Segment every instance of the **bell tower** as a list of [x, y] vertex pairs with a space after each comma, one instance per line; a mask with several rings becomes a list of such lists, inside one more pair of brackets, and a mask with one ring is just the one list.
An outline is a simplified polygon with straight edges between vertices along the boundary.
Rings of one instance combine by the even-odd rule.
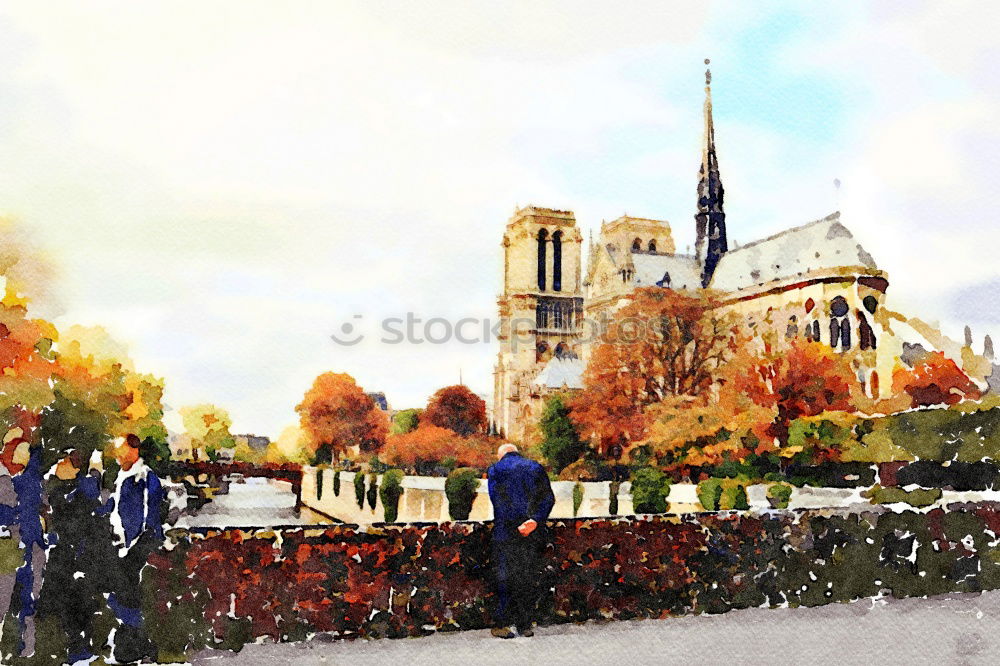
[[583, 297], [581, 271], [582, 238], [572, 212], [530, 206], [517, 210], [508, 222], [503, 238], [503, 289], [498, 301], [500, 325], [499, 348], [494, 374], [494, 419], [496, 428], [506, 437], [520, 440], [538, 408], [539, 398], [533, 395], [532, 380], [552, 357], [575, 355], [582, 328]]

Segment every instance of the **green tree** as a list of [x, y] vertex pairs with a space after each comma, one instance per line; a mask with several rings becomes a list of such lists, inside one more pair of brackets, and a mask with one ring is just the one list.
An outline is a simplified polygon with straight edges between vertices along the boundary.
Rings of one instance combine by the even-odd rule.
[[191, 437], [193, 450], [202, 450], [213, 462], [218, 456], [219, 450], [223, 448], [235, 448], [236, 444], [235, 439], [230, 432], [232, 422], [227, 411], [214, 405], [206, 403], [180, 408], [180, 414], [187, 434]]
[[586, 449], [585, 445], [581, 440], [574, 424], [570, 417], [570, 410], [560, 394], [548, 398], [540, 423], [543, 439], [541, 446], [541, 452], [552, 469], [557, 474], [570, 464], [579, 459]]
[[423, 410], [419, 409], [406, 409], [398, 412], [393, 416], [390, 430], [390, 434], [395, 435], [402, 435], [416, 430], [419, 425], [419, 419]]

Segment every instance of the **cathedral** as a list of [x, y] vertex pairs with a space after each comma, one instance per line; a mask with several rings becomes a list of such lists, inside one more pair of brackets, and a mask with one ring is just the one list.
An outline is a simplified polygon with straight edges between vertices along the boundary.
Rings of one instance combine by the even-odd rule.
[[702, 157], [697, 190], [695, 254], [678, 253], [667, 221], [626, 216], [602, 224], [598, 240], [589, 244], [586, 272], [581, 266], [583, 240], [572, 212], [530, 206], [515, 211], [503, 235], [503, 290], [498, 302], [501, 336], [494, 376], [493, 418], [496, 430], [512, 440], [523, 441], [540, 416], [546, 398], [554, 392], [581, 389], [584, 368], [595, 338], [594, 323], [611, 316], [638, 286], [688, 290], [710, 289], [720, 297], [723, 306], [737, 313], [755, 336], [806, 337], [829, 344], [834, 350], [858, 350], [856, 365], [859, 380], [872, 397], [886, 397], [891, 389], [891, 376], [910, 342], [939, 350], [948, 343], [930, 327], [915, 331], [913, 323], [884, 307], [888, 278], [835, 213], [749, 244], [731, 247], [727, 237], [724, 191], [717, 158], [711, 96], [711, 73], [706, 71]]

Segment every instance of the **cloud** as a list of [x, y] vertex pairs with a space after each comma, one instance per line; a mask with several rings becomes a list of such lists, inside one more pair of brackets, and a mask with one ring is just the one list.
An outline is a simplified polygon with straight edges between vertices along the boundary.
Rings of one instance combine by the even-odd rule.
[[335, 346], [327, 336], [356, 314], [373, 323], [385, 316], [493, 316], [500, 273], [499, 237], [515, 203], [572, 208], [585, 231], [625, 212], [671, 220], [678, 247], [693, 243], [693, 211], [701, 132], [702, 58], [713, 57], [717, 130], [731, 234], [742, 243], [825, 215], [838, 205], [832, 179], [841, 178], [844, 221], [893, 278], [891, 296], [929, 318], [962, 319], [948, 304], [955, 284], [988, 284], [997, 237], [987, 211], [996, 191], [996, 92], [991, 7], [925, 5], [916, 12], [886, 4], [803, 10], [793, 4], [759, 7], [544, 2], [498, 7], [462, 3], [185, 3], [17, 5], [0, 15], [0, 95], [6, 103], [0, 126], [0, 207], [28, 225], [62, 271], [57, 286], [67, 310], [58, 323], [101, 324], [127, 341], [138, 368], [165, 376], [171, 406], [213, 401], [230, 410], [236, 431], [274, 435], [295, 417], [292, 409], [317, 373], [348, 370], [368, 390], [384, 390], [397, 406], [419, 406], [434, 389], [463, 377], [476, 391], [490, 391], [494, 345]]

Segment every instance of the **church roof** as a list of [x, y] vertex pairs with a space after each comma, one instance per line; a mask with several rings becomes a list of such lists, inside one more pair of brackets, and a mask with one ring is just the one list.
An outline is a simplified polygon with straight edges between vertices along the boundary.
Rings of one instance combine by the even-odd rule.
[[669, 287], [675, 289], [696, 289], [701, 287], [700, 270], [697, 264], [695, 257], [687, 255], [668, 255], [637, 253], [633, 253], [631, 258], [635, 269], [634, 280], [636, 286], [656, 286]]
[[553, 357], [545, 366], [532, 382], [533, 385], [553, 389], [583, 389], [583, 374], [585, 366], [583, 359], [567, 357]]
[[784, 231], [778, 234], [724, 253], [714, 273], [710, 288], [729, 292], [804, 275], [812, 272], [849, 267], [877, 268], [873, 258], [861, 246], [841, 222], [839, 212], [820, 220]]

